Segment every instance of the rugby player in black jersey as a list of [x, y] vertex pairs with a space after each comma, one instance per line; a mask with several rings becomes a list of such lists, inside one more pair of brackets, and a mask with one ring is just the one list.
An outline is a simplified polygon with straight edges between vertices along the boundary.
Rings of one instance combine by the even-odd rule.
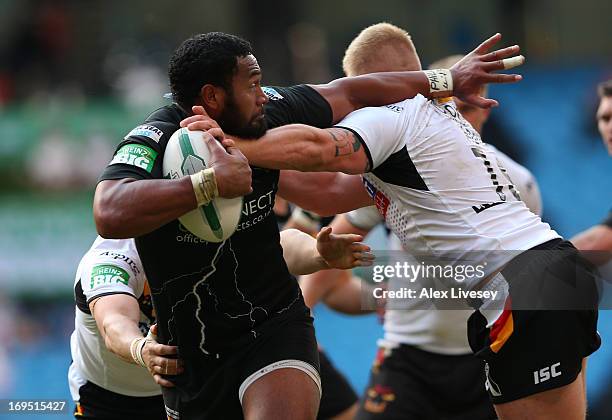
[[[175, 102], [156, 111], [130, 132], [118, 146], [114, 158], [101, 176], [94, 199], [94, 215], [98, 231], [105, 238], [134, 238], [149, 282], [158, 319], [160, 343], [179, 346], [179, 356], [184, 362], [184, 373], [172, 378], [176, 387], [162, 390], [169, 418], [312, 419], [316, 416], [320, 395], [317, 352], [312, 321], [295, 280], [288, 271], [279, 242], [279, 233], [272, 210], [280, 172], [252, 167], [252, 192], [243, 180], [250, 173], [241, 156], [234, 148], [212, 160], [219, 196], [230, 197], [245, 194], [243, 213], [236, 234], [221, 244], [205, 242], [191, 234], [178, 222], [177, 217], [197, 207], [199, 202], [190, 176], [172, 180], [162, 179], [163, 154], [169, 138], [195, 105], [203, 106], [228, 134], [250, 137], [262, 135], [267, 128], [292, 123], [303, 123], [326, 128], [357, 108], [367, 105], [378, 105], [418, 94], [429, 95], [430, 81], [423, 72], [392, 73], [337, 80], [326, 85], [283, 88], [262, 88], [260, 69], [248, 43], [237, 37], [221, 33], [208, 33], [190, 38], [179, 47], [170, 61], [169, 76]], [[477, 96], [481, 84], [516, 81], [517, 76], [493, 74], [481, 54], [473, 54], [452, 69], [455, 94], [476, 105], [491, 106], [496, 102]], [[513, 54], [517, 49], [505, 49], [498, 52], [500, 59]], [[498, 41], [494, 36], [488, 44]]]

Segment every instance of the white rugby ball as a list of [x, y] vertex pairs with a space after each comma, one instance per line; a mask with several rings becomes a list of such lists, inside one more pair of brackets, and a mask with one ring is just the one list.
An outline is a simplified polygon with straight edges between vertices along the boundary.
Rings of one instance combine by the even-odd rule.
[[[241, 215], [243, 201], [241, 197], [229, 199], [218, 197], [210, 203], [189, 212], [179, 217], [179, 222], [192, 233], [200, 238], [210, 242], [221, 242], [227, 239], [235, 232]], [[194, 174], [207, 167], [210, 159], [210, 152], [204, 140], [202, 131], [191, 131], [185, 128], [180, 128], [169, 139], [163, 158], [163, 178], [174, 179]]]

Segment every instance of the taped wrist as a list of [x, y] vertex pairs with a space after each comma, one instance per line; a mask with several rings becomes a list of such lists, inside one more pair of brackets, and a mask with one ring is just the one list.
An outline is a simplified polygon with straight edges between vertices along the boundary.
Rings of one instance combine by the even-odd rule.
[[146, 368], [146, 364], [143, 358], [142, 351], [144, 347], [147, 342], [154, 342], [146, 337], [142, 337], [140, 338], [136, 338], [131, 342], [130, 346], [130, 350], [131, 356], [135, 363], [142, 367]]
[[453, 87], [453, 83], [452, 76], [450, 70], [446, 69], [435, 69], [431, 70], [425, 70], [424, 72], [428, 79], [430, 87], [430, 97], [433, 98], [447, 97], [452, 96]]
[[215, 175], [214, 168], [207, 168], [192, 175], [190, 175], [198, 207], [209, 203], [218, 196], [218, 188]]

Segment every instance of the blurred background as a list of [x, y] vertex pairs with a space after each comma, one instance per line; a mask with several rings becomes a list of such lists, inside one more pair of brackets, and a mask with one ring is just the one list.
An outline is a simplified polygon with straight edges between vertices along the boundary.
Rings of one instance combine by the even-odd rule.
[[[182, 40], [196, 33], [218, 30], [242, 35], [252, 43], [264, 73], [265, 85], [324, 82], [342, 76], [341, 59], [348, 42], [365, 26], [385, 20], [410, 31], [424, 66], [446, 55], [466, 52], [497, 31], [504, 33], [504, 45], [519, 43], [528, 61], [520, 70], [525, 80], [514, 86], [492, 86], [489, 95], [501, 101], [484, 130], [483, 138], [528, 167], [538, 179], [544, 200], [544, 219], [567, 238], [601, 221], [612, 205], [612, 163], [595, 127], [596, 83], [612, 77], [612, 3], [599, 0], [502, 0], [424, 1], [412, 0], [340, 1], [239, 0], [163, 2], [159, 1], [0, 0], [0, 398], [69, 398], [66, 373], [70, 361], [69, 338], [74, 323], [73, 278], [79, 260], [96, 236], [90, 207], [97, 177], [111, 158], [115, 145], [152, 110], [166, 103], [162, 95], [168, 91], [166, 72], [168, 57]], [[345, 317], [317, 307], [317, 332], [324, 347], [359, 392], [363, 391], [381, 328], [374, 316]], [[605, 344], [589, 361], [588, 389], [592, 418], [612, 418], [612, 391], [612, 311], [600, 311], [600, 331]], [[382, 246], [382, 237], [373, 235], [372, 246]]]

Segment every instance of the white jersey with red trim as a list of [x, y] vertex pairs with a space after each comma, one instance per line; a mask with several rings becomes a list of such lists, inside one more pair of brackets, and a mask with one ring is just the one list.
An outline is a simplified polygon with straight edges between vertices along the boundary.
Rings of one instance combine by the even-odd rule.
[[[560, 236], [526, 207], [497, 157], [496, 152], [481, 140], [479, 135], [459, 113], [452, 99], [429, 100], [420, 95], [415, 98], [380, 107], [363, 108], [350, 114], [337, 125], [353, 131], [365, 146], [371, 162], [371, 171], [363, 175], [366, 188], [373, 198], [387, 225], [399, 238], [404, 246], [413, 253], [425, 253], [436, 256], [449, 251], [463, 254], [473, 251], [486, 251], [481, 258], [487, 261], [487, 275], [498, 270], [516, 254], [497, 251], [523, 251]], [[473, 288], [483, 280], [480, 276], [466, 279], [462, 286], [467, 289]]]
[[140, 328], [144, 336], [155, 321], [150, 294], [143, 269], [133, 239], [115, 240], [98, 237], [80, 262], [76, 273], [74, 287], [76, 303], [75, 314], [75, 330], [71, 336], [72, 363], [68, 375], [71, 394], [75, 401], [79, 400], [78, 389], [87, 381], [113, 392], [129, 396], [145, 397], [161, 394], [161, 388], [154, 381], [147, 369], [123, 360], [108, 350], [89, 309], [89, 303], [99, 297], [115, 294], [126, 294], [134, 297], [141, 310]]

